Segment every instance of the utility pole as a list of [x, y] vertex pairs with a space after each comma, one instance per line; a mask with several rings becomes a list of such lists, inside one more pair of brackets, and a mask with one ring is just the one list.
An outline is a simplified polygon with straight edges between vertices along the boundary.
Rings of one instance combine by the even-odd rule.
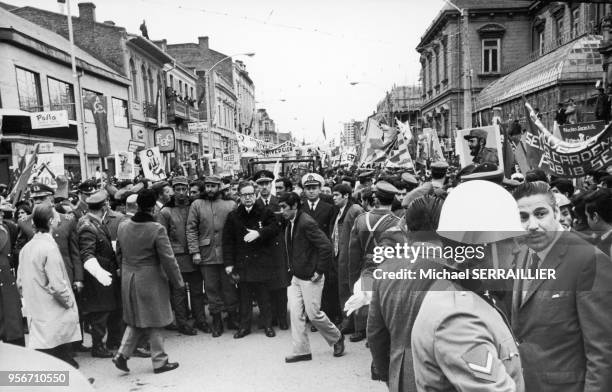
[[88, 161], [87, 157], [85, 135], [84, 116], [82, 92], [80, 80], [80, 76], [77, 72], [74, 46], [73, 29], [71, 17], [71, 9], [70, 0], [66, 0], [67, 12], [67, 21], [68, 25], [71, 57], [72, 74], [75, 81], [76, 92], [75, 95], [75, 115], [76, 117], [78, 107], [80, 119], [79, 124], [80, 131], [77, 132], [78, 138], [78, 148], [81, 171], [81, 179], [82, 181], [88, 178]]

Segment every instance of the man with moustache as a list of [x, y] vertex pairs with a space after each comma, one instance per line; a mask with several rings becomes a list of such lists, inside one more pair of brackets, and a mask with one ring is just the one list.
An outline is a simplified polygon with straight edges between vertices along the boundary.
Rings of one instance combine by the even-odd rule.
[[178, 332], [185, 335], [197, 335], [196, 328], [205, 333], [211, 333], [210, 329], [206, 321], [203, 288], [203, 277], [199, 268], [193, 264], [187, 243], [186, 228], [187, 219], [191, 202], [188, 193], [188, 182], [186, 177], [178, 176], [172, 180], [173, 195], [168, 203], [159, 211], [158, 220], [166, 230], [184, 282], [188, 284], [190, 301], [195, 320], [194, 327], [189, 325], [187, 314], [187, 295], [186, 288], [172, 287], [171, 301], [173, 306]]
[[187, 220], [186, 232], [188, 248], [194, 264], [198, 265], [204, 278], [204, 288], [207, 294], [209, 302], [209, 311], [212, 316], [212, 337], [219, 337], [223, 332], [222, 312], [226, 311], [229, 315], [228, 322], [228, 329], [237, 329], [238, 315], [238, 298], [237, 289], [226, 273], [223, 263], [222, 240], [223, 229], [228, 215], [235, 207], [236, 203], [230, 200], [223, 200], [220, 196], [221, 180], [216, 176], [206, 176], [204, 182], [204, 192], [202, 196], [191, 204]]
[[486, 147], [487, 139], [487, 132], [482, 129], [472, 129], [469, 134], [464, 136], [464, 138], [468, 143], [470, 154], [473, 158], [472, 163], [479, 164], [487, 162], [499, 165], [499, 160], [497, 150], [498, 149]]
[[612, 391], [612, 312], [612, 264], [607, 256], [572, 232], [562, 230], [558, 219], [559, 209], [549, 185], [541, 180], [529, 183], [521, 184], [513, 193], [519, 208], [522, 225], [528, 233], [525, 238], [526, 246], [515, 258], [515, 267], [527, 270], [544, 269], [554, 269], [555, 280], [515, 280], [514, 285], [511, 318], [513, 329], [518, 340], [527, 391], [539, 392]]

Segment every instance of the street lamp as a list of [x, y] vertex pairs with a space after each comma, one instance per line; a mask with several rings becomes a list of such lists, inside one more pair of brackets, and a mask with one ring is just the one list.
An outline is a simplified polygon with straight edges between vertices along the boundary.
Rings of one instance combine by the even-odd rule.
[[[227, 56], [218, 61], [214, 64], [207, 70], [205, 70], [205, 85], [208, 92], [208, 97], [206, 106], [207, 118], [207, 124], [209, 139], [209, 152], [214, 150], [213, 142], [212, 121], [212, 114], [214, 110], [212, 106], [212, 101], [214, 98], [214, 94], [212, 89], [213, 85], [213, 81], [211, 77], [211, 73], [216, 66], [225, 61], [233, 57], [240, 56], [245, 56], [252, 57], [256, 54], [253, 52], [248, 52], [246, 53], [240, 53]], [[202, 153], [203, 149], [203, 135], [200, 133], [199, 135], [200, 153]], [[210, 159], [209, 161], [209, 174], [212, 175], [212, 168], [210, 165]], [[212, 153], [211, 156], [212, 159]]]

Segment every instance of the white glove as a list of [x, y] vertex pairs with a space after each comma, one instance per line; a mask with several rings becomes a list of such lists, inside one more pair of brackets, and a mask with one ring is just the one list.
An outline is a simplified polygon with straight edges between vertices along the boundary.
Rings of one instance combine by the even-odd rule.
[[98, 260], [93, 258], [86, 261], [83, 266], [88, 272], [98, 280], [98, 282], [104, 286], [110, 286], [112, 282], [112, 274], [104, 269], [100, 266]]
[[353, 285], [353, 295], [349, 298], [345, 304], [344, 309], [348, 316], [362, 307], [370, 304], [372, 296], [372, 291], [361, 291], [361, 278]]

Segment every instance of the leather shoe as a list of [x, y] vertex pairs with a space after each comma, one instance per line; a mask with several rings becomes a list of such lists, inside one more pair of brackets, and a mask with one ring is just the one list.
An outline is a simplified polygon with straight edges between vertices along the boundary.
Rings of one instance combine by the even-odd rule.
[[[84, 346], [82, 343], [77, 343], [79, 344], [73, 344], [72, 346], [72, 350], [75, 352], [89, 352], [91, 348], [89, 347]], [[110, 350], [110, 346], [107, 345], [107, 346]]]
[[157, 374], [173, 370], [179, 367], [179, 363], [175, 362], [166, 362], [162, 367], [156, 368], [154, 369], [154, 373]]
[[202, 322], [204, 323], [196, 323], [195, 322], [194, 327], [198, 329], [204, 333], [211, 333], [211, 330], [209, 326], [206, 322]]
[[118, 369], [119, 369], [125, 372], [129, 372], [130, 371], [128, 367], [127, 366], [127, 358], [123, 356], [123, 355], [119, 353], [113, 357], [112, 361]]
[[174, 331], [178, 330], [178, 329], [177, 325], [174, 322], [170, 324], [163, 328], [170, 331]]
[[307, 361], [312, 360], [312, 354], [305, 354], [301, 355], [292, 355], [285, 357], [285, 362], [288, 363], [293, 363], [303, 361]]
[[190, 336], [197, 335], [197, 332], [195, 328], [188, 326], [190, 325], [185, 325], [183, 326], [179, 326], [178, 328], [178, 332], [181, 334]]
[[251, 333], [250, 329], [241, 328], [233, 335], [234, 339], [239, 339], [244, 337], [250, 334]]
[[132, 356], [142, 358], [149, 358], [151, 357], [151, 353], [150, 351], [143, 348], [140, 348], [138, 347], [133, 351]]
[[279, 329], [282, 330], [288, 330], [289, 328], [287, 321], [281, 319], [279, 322]]
[[271, 338], [276, 336], [276, 334], [273, 328], [271, 327], [267, 328], [265, 328], [265, 334], [266, 336]]
[[91, 351], [91, 356], [97, 358], [111, 358], [113, 357], [113, 353], [108, 350], [104, 345], [99, 345], [101, 346], [93, 347]]
[[344, 340], [344, 336], [342, 333], [341, 336], [339, 340], [333, 345], [333, 356], [335, 357], [339, 357], [343, 355], [345, 350]]
[[357, 331], [352, 334], [350, 338], [349, 337], [350, 342], [358, 342], [364, 340], [366, 337], [366, 332], [364, 331]]

